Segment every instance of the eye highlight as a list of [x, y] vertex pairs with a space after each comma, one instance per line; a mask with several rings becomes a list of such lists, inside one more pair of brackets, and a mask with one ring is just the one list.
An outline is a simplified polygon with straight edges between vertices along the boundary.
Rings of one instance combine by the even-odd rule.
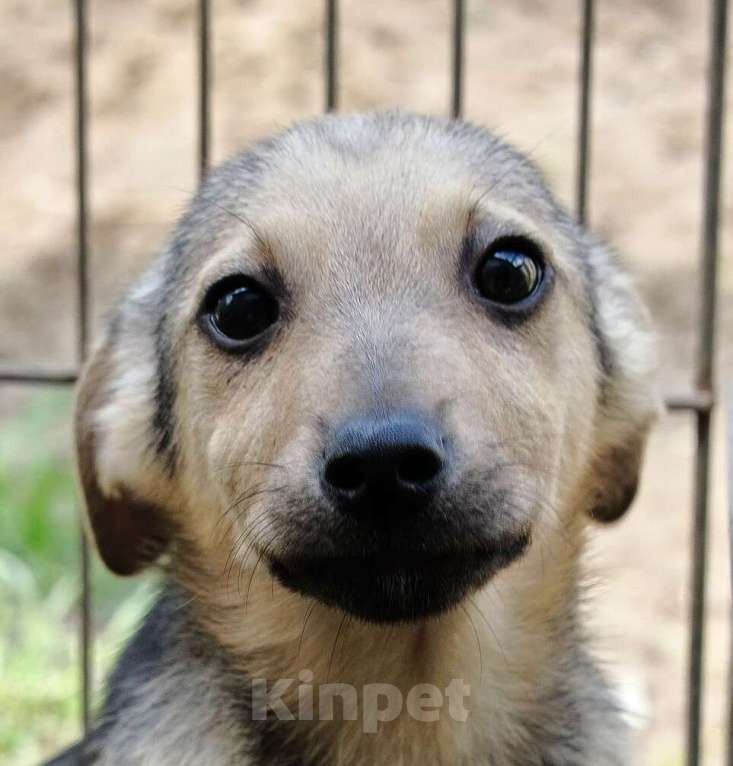
[[207, 293], [202, 309], [201, 318], [204, 328], [217, 344], [228, 350], [240, 350], [261, 335], [278, 320], [280, 313], [278, 301], [266, 288], [251, 278], [237, 275], [226, 278], [212, 286]]
[[541, 252], [535, 243], [523, 237], [501, 238], [491, 245], [482, 257], [474, 275], [475, 286], [480, 295], [487, 300], [502, 306], [515, 306], [524, 302], [537, 293], [544, 279], [544, 267]]

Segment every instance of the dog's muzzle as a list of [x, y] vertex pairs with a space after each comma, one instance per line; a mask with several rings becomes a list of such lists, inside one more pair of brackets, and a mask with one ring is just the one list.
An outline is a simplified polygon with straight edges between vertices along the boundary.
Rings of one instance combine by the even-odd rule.
[[439, 423], [421, 412], [404, 410], [381, 415], [352, 418], [333, 431], [320, 463], [320, 485], [325, 508], [324, 533], [330, 535], [331, 546], [327, 553], [318, 553], [319, 544], [305, 540], [289, 549], [287, 555], [269, 557], [270, 570], [286, 586], [363, 619], [380, 622], [409, 621], [437, 614], [449, 609], [522, 553], [530, 540], [526, 528], [498, 531], [480, 523], [475, 505], [470, 508], [452, 495], [458, 486], [451, 438]]

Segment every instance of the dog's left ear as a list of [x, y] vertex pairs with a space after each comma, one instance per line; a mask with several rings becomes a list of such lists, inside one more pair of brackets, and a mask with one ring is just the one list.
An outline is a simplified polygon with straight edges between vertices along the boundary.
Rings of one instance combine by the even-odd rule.
[[599, 379], [593, 450], [586, 479], [587, 514], [594, 520], [606, 523], [617, 520], [627, 511], [636, 494], [649, 429], [661, 410], [661, 403], [654, 381], [656, 358], [648, 314], [628, 276], [619, 269], [611, 252], [596, 241], [588, 244], [588, 278], [591, 301], [591, 323], [597, 347]]

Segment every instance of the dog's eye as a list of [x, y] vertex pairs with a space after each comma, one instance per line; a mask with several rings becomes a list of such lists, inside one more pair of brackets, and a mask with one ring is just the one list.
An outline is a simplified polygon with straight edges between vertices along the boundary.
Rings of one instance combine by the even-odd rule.
[[255, 338], [276, 322], [279, 316], [278, 302], [263, 286], [252, 280], [240, 277], [231, 277], [213, 286], [206, 298], [204, 306], [204, 316], [208, 321], [214, 339], [228, 347], [246, 342]]
[[512, 305], [520, 303], [534, 294], [540, 286], [544, 273], [540, 251], [534, 243], [525, 238], [510, 238], [499, 240], [491, 245], [479, 264], [475, 277], [476, 287], [482, 297], [494, 303], [505, 305]]

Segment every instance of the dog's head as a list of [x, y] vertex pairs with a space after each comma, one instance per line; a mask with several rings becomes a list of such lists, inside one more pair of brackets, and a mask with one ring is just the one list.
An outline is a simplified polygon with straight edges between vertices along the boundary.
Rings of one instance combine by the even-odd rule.
[[368, 620], [415, 619], [451, 607], [525, 552], [539, 523], [561, 526], [581, 513], [604, 522], [621, 517], [634, 497], [646, 433], [656, 410], [645, 313], [607, 250], [574, 224], [553, 200], [531, 163], [487, 132], [463, 123], [396, 115], [328, 117], [301, 125], [228, 162], [210, 175], [165, 252], [125, 301], [88, 366], [79, 394], [77, 429], [80, 470], [90, 525], [102, 557], [113, 571], [129, 575], [167, 553], [174, 562], [184, 556], [262, 560], [284, 585]]

